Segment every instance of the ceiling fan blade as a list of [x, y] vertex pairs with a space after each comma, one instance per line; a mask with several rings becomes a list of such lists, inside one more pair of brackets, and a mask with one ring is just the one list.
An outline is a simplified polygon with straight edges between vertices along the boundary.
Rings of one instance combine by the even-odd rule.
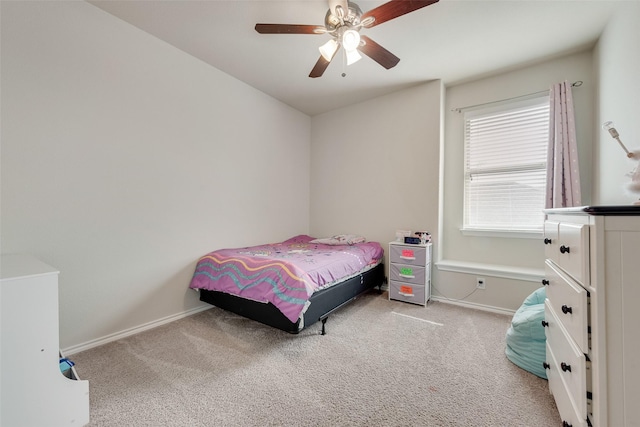
[[376, 19], [365, 27], [370, 28], [390, 20], [430, 5], [439, 1], [440, 0], [392, 0], [363, 14], [360, 21], [363, 21], [370, 16]]
[[309, 77], [314, 78], [321, 77], [327, 68], [331, 61], [327, 61], [323, 56], [320, 56], [317, 62], [312, 70], [309, 75]]
[[256, 31], [261, 34], [322, 34], [326, 33], [326, 29], [324, 26], [312, 25], [284, 24], [271, 24], [259, 23], [254, 26]]
[[361, 39], [365, 43], [358, 48], [359, 52], [360, 51], [384, 67], [384, 68], [389, 69], [397, 65], [400, 59], [392, 53], [381, 46], [365, 35], [361, 35]]

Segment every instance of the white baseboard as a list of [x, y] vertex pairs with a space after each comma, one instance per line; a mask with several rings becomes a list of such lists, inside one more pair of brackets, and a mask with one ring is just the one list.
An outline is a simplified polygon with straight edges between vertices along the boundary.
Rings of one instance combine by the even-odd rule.
[[444, 297], [432, 296], [431, 300], [445, 303], [485, 311], [513, 316], [516, 311], [498, 307], [497, 307], [465, 301], [449, 299]]
[[80, 344], [63, 349], [62, 352], [67, 356], [112, 342], [151, 329], [198, 313], [212, 308], [212, 306], [208, 304], [205, 305], [149, 322], [148, 323], [131, 328]]

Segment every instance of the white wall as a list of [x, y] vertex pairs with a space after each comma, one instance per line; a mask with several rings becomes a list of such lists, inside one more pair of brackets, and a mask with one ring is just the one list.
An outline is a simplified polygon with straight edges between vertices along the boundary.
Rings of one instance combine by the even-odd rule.
[[[583, 203], [589, 203], [591, 196], [593, 97], [592, 56], [589, 51], [544, 62], [517, 70], [447, 88], [446, 92], [443, 185], [443, 224], [440, 267], [434, 277], [437, 293], [441, 296], [471, 303], [512, 310], [517, 309], [527, 295], [541, 285], [536, 275], [542, 275], [544, 261], [543, 246], [540, 239], [467, 236], [461, 233], [463, 220], [464, 154], [463, 114], [453, 110], [516, 97], [546, 90], [554, 83], [566, 80], [570, 82], [583, 81], [582, 86], [573, 90], [583, 199]], [[476, 277], [485, 277], [487, 290], [478, 291], [467, 297], [476, 288]], [[455, 264], [454, 271], [444, 271], [444, 264]], [[459, 273], [464, 270], [472, 273]]]
[[626, 175], [636, 167], [637, 162], [627, 159], [626, 155], [615, 140], [605, 131], [601, 129], [601, 124], [606, 121], [613, 121], [624, 144], [631, 150], [640, 150], [640, 25], [640, 2], [621, 2], [616, 12], [603, 33], [595, 50], [594, 66], [597, 78], [598, 107], [593, 129], [595, 140], [594, 159], [595, 169], [594, 190], [594, 203], [607, 205], [630, 204], [640, 196], [628, 193], [625, 188], [631, 179]]
[[437, 240], [438, 214], [439, 157], [442, 86], [441, 81], [434, 81], [365, 102], [312, 117], [311, 178], [311, 233], [317, 236], [328, 236], [341, 233], [354, 233], [382, 243], [386, 247], [386, 243], [395, 240], [396, 229], [430, 231]]
[[187, 289], [197, 258], [213, 249], [280, 240], [309, 230], [310, 118], [194, 58], [84, 2], [2, 2], [2, 77], [1, 253], [31, 253], [60, 270], [60, 315], [61, 347], [69, 348], [200, 307], [196, 292]]

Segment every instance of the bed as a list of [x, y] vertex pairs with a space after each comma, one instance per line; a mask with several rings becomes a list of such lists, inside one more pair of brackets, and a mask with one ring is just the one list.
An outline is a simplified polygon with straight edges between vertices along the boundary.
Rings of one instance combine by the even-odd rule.
[[199, 290], [201, 301], [290, 333], [296, 334], [318, 321], [322, 321], [322, 334], [325, 335], [325, 324], [330, 314], [359, 296], [377, 286], [380, 292], [384, 281], [383, 250], [379, 242], [368, 242], [360, 236], [341, 235], [320, 239], [305, 235], [299, 235], [281, 242], [248, 247], [216, 250], [201, 257], [197, 263], [189, 288]]

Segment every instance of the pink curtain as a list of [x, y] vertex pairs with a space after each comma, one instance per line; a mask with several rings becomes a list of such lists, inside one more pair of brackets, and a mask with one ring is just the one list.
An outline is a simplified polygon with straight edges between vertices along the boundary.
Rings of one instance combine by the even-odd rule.
[[576, 137], [574, 111], [571, 85], [567, 81], [552, 85], [550, 92], [550, 109], [549, 140], [547, 162], [547, 183], [545, 208], [554, 208], [580, 206], [581, 202], [580, 180]]

